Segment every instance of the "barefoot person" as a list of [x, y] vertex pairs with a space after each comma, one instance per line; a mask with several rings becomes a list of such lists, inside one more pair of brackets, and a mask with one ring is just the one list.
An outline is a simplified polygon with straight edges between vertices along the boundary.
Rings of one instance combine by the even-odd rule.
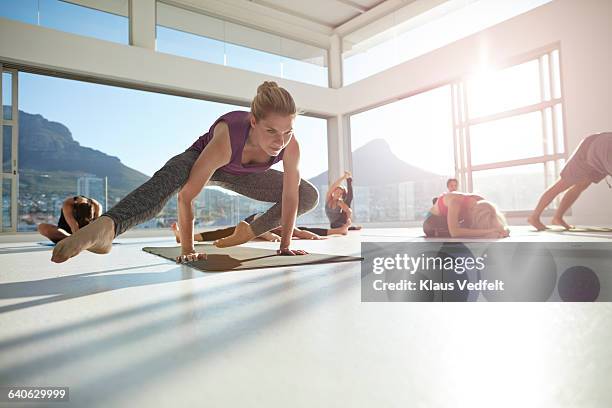
[[[199, 242], [207, 242], [216, 241], [226, 237], [231, 236], [234, 232], [236, 227], [230, 227], [209, 231], [194, 234], [194, 241]], [[282, 233], [282, 229], [281, 226], [260, 235], [254, 238], [272, 242], [280, 242]], [[317, 234], [295, 227], [293, 231], [292, 238], [315, 240], [320, 240], [325, 238]], [[176, 242], [180, 244], [180, 236], [178, 224], [174, 222], [171, 226], [175, 236]], [[243, 220], [250, 225], [260, 214], [253, 214]]]
[[52, 224], [44, 223], [39, 224], [37, 228], [40, 233], [55, 243], [56, 243], [69, 236], [99, 217], [102, 212], [102, 207], [100, 203], [94, 199], [79, 195], [80, 196], [69, 197], [65, 199], [61, 208], [59, 221], [57, 226]]
[[612, 174], [612, 132], [589, 135], [581, 142], [561, 171], [559, 180], [544, 192], [533, 212], [528, 219], [529, 223], [539, 231], [545, 230], [547, 227], [541, 222], [540, 218], [543, 211], [552, 201], [556, 197], [563, 192], [566, 191], [552, 219], [552, 224], [562, 226], [567, 229], [573, 228], [563, 218], [564, 214], [590, 184], [599, 182]]
[[[318, 200], [318, 192], [309, 182], [300, 178], [299, 167], [300, 150], [298, 142], [293, 134], [293, 125], [297, 110], [293, 99], [289, 93], [274, 82], [263, 82], [251, 104], [251, 112], [237, 111], [229, 112], [215, 121], [208, 132], [202, 136], [187, 150], [169, 160], [151, 179], [135, 190], [95, 221], [59, 243], [53, 251], [52, 262], [63, 262], [85, 250], [97, 253], [109, 253], [114, 238], [132, 227], [149, 219], [159, 213], [171, 196], [178, 192], [178, 219], [181, 244], [181, 254], [176, 261], [183, 262], [206, 258], [205, 254], [196, 253], [193, 242], [193, 230], [194, 218], [192, 205], [195, 198], [207, 184], [220, 186], [257, 200], [275, 203], [264, 214], [251, 223], [239, 222], [232, 235], [214, 242], [217, 247], [227, 247], [241, 244], [281, 225], [283, 232], [278, 253], [284, 255], [304, 255], [306, 251], [290, 249], [291, 236], [297, 215], [303, 214], [315, 207]], [[284, 172], [274, 170], [269, 167], [282, 160]]]
[[454, 192], [449, 192], [439, 196], [436, 202], [429, 212], [429, 216], [424, 220], [423, 229], [427, 237], [477, 238], [502, 238], [510, 236], [505, 217], [499, 212], [494, 204], [477, 195]]

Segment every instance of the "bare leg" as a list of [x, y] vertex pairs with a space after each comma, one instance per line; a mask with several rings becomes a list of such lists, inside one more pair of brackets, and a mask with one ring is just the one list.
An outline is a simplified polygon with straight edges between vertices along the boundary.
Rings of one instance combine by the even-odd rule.
[[546, 226], [540, 221], [540, 217], [545, 208], [550, 204], [554, 198], [562, 192], [568, 189], [572, 185], [566, 181], [562, 179], [560, 179], [545, 191], [542, 195], [536, 207], [528, 219], [528, 222], [533, 226], [539, 231], [545, 230]]
[[115, 223], [110, 217], [102, 216], [59, 242], [54, 248], [51, 260], [57, 263], [63, 262], [77, 255], [84, 250], [100, 254], [110, 253], [112, 246], [112, 242], [115, 236]]
[[[171, 228], [173, 231], [177, 243], [180, 243], [180, 236], [178, 227], [177, 223], [173, 223], [171, 226]], [[199, 242], [204, 241], [202, 240], [202, 236], [200, 233], [196, 233], [193, 238], [195, 242], [196, 241]]]
[[350, 218], [345, 224], [340, 227], [328, 229], [328, 235], [339, 234], [343, 235], [347, 235], [349, 227], [350, 227], [351, 223]]
[[563, 217], [565, 213], [577, 199], [586, 188], [591, 184], [590, 181], [584, 181], [576, 184], [571, 187], [564, 195], [557, 210], [556, 211], [552, 219], [552, 223], [556, 225], [560, 225], [567, 229], [574, 228], [570, 225], [564, 221]]
[[234, 232], [231, 236], [214, 241], [213, 244], [218, 247], [221, 248], [229, 247], [242, 244], [247, 242], [255, 238], [255, 235], [249, 224], [244, 221], [242, 221], [236, 225]]
[[43, 223], [40, 223], [37, 228], [40, 234], [46, 237], [53, 242], [56, 243], [71, 235], [55, 225]]

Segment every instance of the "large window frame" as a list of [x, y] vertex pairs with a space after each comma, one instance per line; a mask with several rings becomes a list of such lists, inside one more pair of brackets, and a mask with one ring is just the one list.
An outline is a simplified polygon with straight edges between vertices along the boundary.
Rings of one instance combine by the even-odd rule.
[[[452, 83], [455, 162], [456, 176], [463, 185], [467, 186], [468, 191], [472, 192], [474, 188], [473, 184], [474, 172], [485, 170], [500, 169], [532, 164], [542, 164], [544, 171], [544, 181], [546, 188], [558, 177], [561, 169], [561, 161], [568, 158], [564, 100], [561, 61], [561, 52], [559, 44], [551, 45], [528, 53], [496, 66], [497, 71], [538, 59], [540, 82], [540, 96], [541, 102], [474, 118], [470, 118], [470, 109], [467, 92], [467, 74]], [[503, 119], [514, 118], [522, 115], [540, 112], [543, 137], [543, 154], [526, 158], [494, 162], [482, 164], [472, 164], [472, 142], [470, 132], [470, 127]], [[505, 213], [514, 216], [522, 216], [527, 215], [531, 212], [524, 210], [510, 210]], [[552, 153], [547, 154], [547, 142], [552, 142]], [[556, 71], [551, 62], [557, 60], [558, 65]], [[555, 95], [555, 83], [558, 83], [557, 95]], [[560, 122], [556, 118], [560, 113], [561, 117]], [[544, 215], [549, 215], [551, 211], [547, 210]], [[561, 123], [561, 129], [557, 126]]]

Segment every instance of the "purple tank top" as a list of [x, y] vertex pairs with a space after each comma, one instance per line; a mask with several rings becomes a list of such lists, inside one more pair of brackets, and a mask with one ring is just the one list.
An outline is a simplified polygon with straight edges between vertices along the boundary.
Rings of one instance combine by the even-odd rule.
[[239, 175], [264, 172], [277, 162], [281, 161], [283, 157], [284, 149], [275, 157], [271, 157], [268, 163], [264, 163], [252, 165], [242, 165], [242, 153], [248, 137], [250, 128], [249, 116], [249, 112], [243, 111], [232, 111], [221, 116], [212, 125], [207, 133], [199, 137], [196, 141], [190, 148], [201, 152], [213, 137], [213, 132], [215, 127], [220, 121], [224, 121], [228, 125], [232, 150], [230, 162], [218, 169], [229, 173]]

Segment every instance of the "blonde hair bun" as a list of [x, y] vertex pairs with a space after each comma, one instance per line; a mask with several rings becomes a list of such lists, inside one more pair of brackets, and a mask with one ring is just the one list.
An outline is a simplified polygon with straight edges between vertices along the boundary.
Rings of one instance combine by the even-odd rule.
[[296, 105], [290, 93], [285, 88], [281, 87], [274, 81], [266, 81], [257, 87], [257, 94], [254, 98], [251, 104], [251, 112], [257, 121], [258, 121], [264, 118], [269, 114], [273, 113], [285, 116], [297, 115]]

